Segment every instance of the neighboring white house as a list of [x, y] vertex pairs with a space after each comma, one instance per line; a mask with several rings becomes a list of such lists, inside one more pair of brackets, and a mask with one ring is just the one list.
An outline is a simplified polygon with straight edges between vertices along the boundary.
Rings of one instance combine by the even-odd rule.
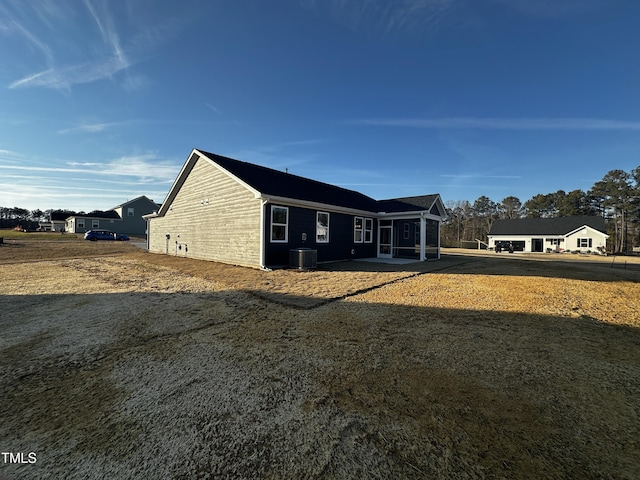
[[573, 216], [571, 217], [506, 219], [499, 219], [495, 220], [488, 234], [488, 242], [489, 248], [501, 247], [505, 249], [512, 247], [514, 251], [533, 252], [541, 252], [552, 251], [556, 252], [571, 251], [605, 253], [608, 235], [606, 234], [604, 218], [595, 216]]
[[40, 222], [38, 229], [40, 231], [46, 231], [63, 232], [65, 229], [66, 218], [69, 216], [68, 213], [60, 212], [50, 212], [48, 221]]

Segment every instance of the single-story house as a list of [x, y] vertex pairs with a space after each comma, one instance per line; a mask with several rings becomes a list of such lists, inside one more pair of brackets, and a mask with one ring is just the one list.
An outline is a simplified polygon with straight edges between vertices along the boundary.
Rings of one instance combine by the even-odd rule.
[[189, 156], [159, 210], [145, 217], [148, 221], [148, 248], [151, 252], [191, 257], [253, 267], [268, 268], [288, 265], [290, 249], [311, 248], [317, 251], [317, 262], [374, 257], [388, 258], [403, 257], [423, 260], [440, 257], [440, 222], [446, 211], [439, 194], [377, 201], [361, 193], [284, 172], [194, 149]]
[[488, 234], [488, 247], [494, 249], [498, 246], [506, 249], [508, 245], [512, 246], [514, 251], [533, 252], [541, 252], [550, 251], [559, 252], [563, 251], [598, 252], [604, 253], [606, 249], [606, 243], [607, 237], [604, 218], [596, 216], [572, 216], [568, 217], [544, 218], [498, 219], [494, 221]]
[[119, 228], [120, 220], [121, 220], [118, 214], [114, 211], [95, 211], [88, 214], [76, 214], [66, 218], [65, 231], [72, 233], [84, 233], [90, 230], [108, 230], [120, 232]]
[[97, 211], [86, 214], [78, 214], [67, 217], [65, 228], [67, 232], [76, 233], [84, 233], [90, 230], [108, 230], [132, 236], [145, 236], [146, 232], [147, 223], [143, 216], [158, 210], [159, 205], [147, 197], [143, 195], [114, 207], [107, 211]]

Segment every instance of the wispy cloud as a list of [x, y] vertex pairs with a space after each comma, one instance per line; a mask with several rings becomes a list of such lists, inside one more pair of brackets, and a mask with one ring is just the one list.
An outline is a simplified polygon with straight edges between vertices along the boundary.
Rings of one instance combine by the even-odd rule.
[[488, 0], [474, 2], [469, 0], [298, 0], [301, 6], [318, 14], [328, 15], [335, 21], [355, 31], [363, 33], [380, 32], [387, 34], [393, 32], [424, 32], [432, 34], [452, 28], [482, 28], [489, 17], [477, 4], [492, 3], [502, 9], [523, 16], [545, 19], [553, 19], [571, 17], [612, 7], [616, 3], [609, 0]]
[[102, 10], [99, 15], [90, 0], [84, 0], [84, 3], [98, 27], [101, 33], [104, 43], [112, 53], [111, 54], [111, 58], [115, 60], [115, 64], [119, 65], [123, 68], [127, 68], [130, 64], [130, 62], [122, 49], [118, 32], [114, 26], [113, 21], [108, 9], [106, 7], [108, 3], [102, 3]]
[[447, 117], [443, 118], [376, 118], [352, 120], [346, 123], [360, 125], [433, 129], [480, 129], [503, 130], [606, 130], [612, 131], [619, 130], [640, 130], [640, 121], [629, 121], [593, 118], [489, 118], [467, 117]]
[[213, 111], [217, 114], [221, 114], [220, 113], [219, 109], [212, 105], [208, 103], [204, 103], [206, 104], [204, 105]]
[[448, 178], [467, 179], [491, 178], [496, 179], [520, 179], [524, 177], [518, 175], [497, 175], [475, 174], [441, 174], [440, 177]]
[[98, 190], [88, 187], [71, 187], [67, 184], [59, 185], [52, 182], [50, 176], [44, 176], [27, 183], [0, 183], [0, 190], [2, 194], [0, 201], [3, 205], [19, 206], [23, 208], [34, 209], [67, 208], [73, 210], [80, 210], [89, 211], [98, 209], [103, 210], [111, 208], [127, 199], [131, 199], [143, 194], [150, 198], [162, 200], [167, 193], [156, 189], [151, 186], [142, 189], [138, 187], [129, 189], [123, 188], [103, 188]]
[[103, 123], [87, 123], [72, 127], [58, 130], [57, 133], [60, 134], [93, 133], [98, 133], [112, 128], [129, 124], [131, 122], [105, 122]]
[[143, 182], [158, 182], [171, 183], [175, 178], [179, 170], [177, 166], [174, 162], [159, 160], [156, 155], [152, 153], [137, 155], [123, 156], [107, 163], [96, 167], [96, 171], [102, 174], [113, 174], [117, 175], [135, 177], [139, 179]]
[[[322, 139], [307, 139], [305, 140], [294, 140], [255, 147], [233, 152], [230, 155], [235, 158], [271, 168], [278, 169], [283, 169], [287, 168], [291, 171], [292, 167], [300, 166], [306, 164], [313, 164], [317, 159], [317, 154], [315, 150], [310, 151], [303, 147], [315, 145], [326, 141]], [[302, 175], [301, 169], [297, 173]]]
[[30, 172], [44, 172], [66, 174], [81, 174], [87, 181], [95, 176], [112, 177], [134, 177], [138, 183], [172, 183], [179, 170], [179, 166], [177, 162], [159, 159], [154, 153], [146, 153], [137, 155], [124, 156], [104, 162], [80, 162], [70, 161], [59, 167], [54, 167], [35, 165], [0, 165], [0, 170]]
[[327, 13], [338, 22], [356, 31], [376, 31], [387, 33], [394, 31], [424, 31], [435, 32], [445, 27], [460, 24], [466, 24], [470, 19], [464, 8], [456, 8], [463, 3], [459, 0], [399, 0], [391, 2], [386, 0], [318, 0], [301, 0], [300, 4], [305, 8], [312, 10], [318, 13]]
[[545, 18], [556, 18], [576, 15], [593, 11], [612, 6], [615, 3], [608, 0], [564, 0], [560, 1], [556, 0], [490, 0], [493, 2], [524, 15]]
[[326, 142], [322, 139], [308, 139], [306, 140], [297, 140], [284, 142], [275, 144], [268, 146], [262, 147], [261, 150], [270, 152], [274, 151], [278, 151], [292, 147], [296, 147], [312, 145], [315, 145]]
[[16, 152], [4, 149], [0, 149], [0, 162], [11, 163], [20, 163], [24, 161], [23, 156]]
[[150, 25], [140, 16], [119, 2], [98, 2], [94, 0], [82, 0], [83, 8], [71, 7], [64, 2], [51, 2], [47, 0], [34, 0], [27, 2], [11, 2], [0, 6], [0, 33], [23, 40], [18, 46], [27, 45], [30, 49], [41, 53], [44, 58], [31, 72], [15, 80], [8, 85], [9, 89], [40, 87], [68, 91], [75, 85], [84, 84], [114, 77], [125, 72], [121, 77], [123, 87], [128, 91], [132, 91], [147, 83], [140, 75], [129, 77], [128, 71], [146, 56], [150, 50], [166, 40], [167, 36], [176, 31], [184, 21], [178, 20]]
[[43, 41], [32, 32], [16, 20], [11, 20], [5, 27], [6, 32], [16, 32], [27, 40], [30, 46], [35, 48], [38, 51], [43, 54], [48, 64], [53, 64], [54, 57], [51, 48]]

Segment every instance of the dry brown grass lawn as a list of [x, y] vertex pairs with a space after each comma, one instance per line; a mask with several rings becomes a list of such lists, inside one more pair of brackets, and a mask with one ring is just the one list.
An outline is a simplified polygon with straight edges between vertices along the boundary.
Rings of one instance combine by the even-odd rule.
[[5, 392], [0, 407], [0, 447], [3, 452], [36, 452], [37, 464], [0, 465], [0, 478], [371, 478], [640, 478], [640, 268], [630, 258], [627, 265], [611, 258], [534, 256], [446, 255], [441, 261], [395, 267], [357, 262], [327, 265], [315, 272], [261, 271], [187, 259], [148, 254], [126, 244], [78, 242], [39, 242], [26, 246], [0, 246], [0, 391]]

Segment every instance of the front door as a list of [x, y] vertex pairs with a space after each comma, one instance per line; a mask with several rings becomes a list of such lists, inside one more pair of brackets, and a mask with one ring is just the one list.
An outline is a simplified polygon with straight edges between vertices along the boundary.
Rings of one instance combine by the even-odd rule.
[[543, 250], [543, 239], [535, 238], [533, 239], [532, 240], [532, 252], [542, 252]]
[[393, 228], [391, 220], [379, 221], [379, 232], [378, 236], [379, 240], [378, 251], [378, 258], [392, 258], [393, 245], [392, 242], [393, 237], [392, 232]]

